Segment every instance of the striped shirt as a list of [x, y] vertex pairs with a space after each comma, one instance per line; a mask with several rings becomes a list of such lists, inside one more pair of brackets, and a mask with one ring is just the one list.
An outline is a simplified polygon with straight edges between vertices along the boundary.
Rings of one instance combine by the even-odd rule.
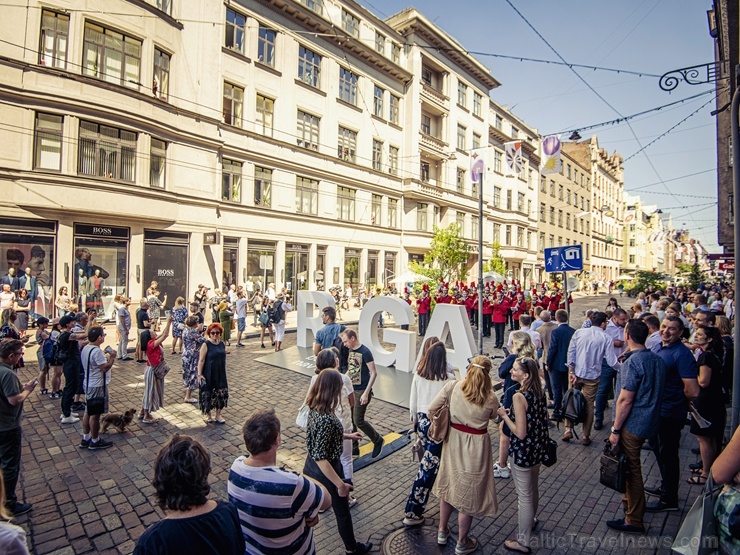
[[313, 537], [313, 529], [308, 527], [305, 521], [306, 517], [316, 517], [324, 495], [323, 490], [313, 482], [301, 475], [278, 467], [252, 467], [244, 464], [246, 457], [242, 456], [234, 461], [230, 471], [228, 485], [228, 498], [237, 507], [242, 531], [246, 544], [246, 553], [264, 555], [312, 555], [316, 553]]

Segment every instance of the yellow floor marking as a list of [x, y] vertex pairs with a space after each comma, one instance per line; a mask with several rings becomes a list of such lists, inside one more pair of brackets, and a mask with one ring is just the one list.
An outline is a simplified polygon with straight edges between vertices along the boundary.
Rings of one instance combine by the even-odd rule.
[[[359, 447], [359, 457], [372, 453], [373, 447], [373, 443], [369, 442]], [[401, 437], [401, 434], [392, 432], [384, 436], [385, 445], [387, 445]]]

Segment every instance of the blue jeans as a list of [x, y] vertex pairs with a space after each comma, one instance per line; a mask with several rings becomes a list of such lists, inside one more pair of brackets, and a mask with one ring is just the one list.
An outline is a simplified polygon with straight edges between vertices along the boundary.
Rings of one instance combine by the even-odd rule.
[[[597, 391], [595, 403], [595, 409], [594, 418], [596, 422], [603, 422], [605, 410], [609, 393], [615, 386], [615, 379], [618, 375], [618, 372], [613, 368], [605, 363], [602, 363], [602, 368], [601, 375]], [[618, 395], [615, 389], [613, 398], [616, 399]]]
[[417, 413], [418, 423], [418, 432], [424, 446], [424, 452], [417, 475], [413, 483], [405, 508], [406, 517], [420, 517], [424, 513], [430, 492], [436, 480], [440, 463], [443, 444], [434, 442], [429, 439], [427, 433], [431, 423], [425, 413]]

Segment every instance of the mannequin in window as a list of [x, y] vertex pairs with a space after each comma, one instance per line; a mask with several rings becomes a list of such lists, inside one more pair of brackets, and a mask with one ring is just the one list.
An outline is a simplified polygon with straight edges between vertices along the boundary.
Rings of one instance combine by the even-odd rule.
[[87, 308], [94, 308], [99, 314], [102, 313], [102, 290], [104, 286], [104, 280], [101, 276], [101, 272], [100, 268], [96, 268], [93, 275], [87, 279]]
[[75, 254], [77, 261], [75, 265], [75, 271], [79, 276], [79, 270], [83, 270], [83, 273], [86, 278], [91, 278], [94, 274], [96, 270], [100, 270], [100, 278], [105, 279], [109, 278], [109, 273], [104, 269], [92, 263], [91, 258], [92, 258], [92, 254], [88, 248], [81, 247], [76, 249]]
[[36, 302], [38, 298], [38, 286], [36, 277], [32, 275], [30, 267], [27, 267], [23, 276], [19, 278], [19, 289], [25, 289], [27, 292], [27, 298], [30, 302], [29, 316], [34, 319], [38, 316], [36, 313]]
[[15, 267], [10, 267], [7, 274], [0, 279], [0, 285], [9, 285], [12, 292], [16, 292], [19, 288], [19, 279]]
[[76, 290], [74, 293], [74, 297], [78, 304], [78, 310], [82, 311], [86, 309], [86, 303], [88, 291], [88, 281], [83, 268], [79, 268], [77, 272]]

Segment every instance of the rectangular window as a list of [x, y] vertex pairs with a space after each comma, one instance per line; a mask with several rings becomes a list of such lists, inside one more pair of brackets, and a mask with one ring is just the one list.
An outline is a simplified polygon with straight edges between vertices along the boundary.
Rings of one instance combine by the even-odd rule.
[[337, 218], [343, 221], [354, 222], [355, 220], [355, 204], [356, 190], [354, 189], [338, 186], [337, 189]]
[[467, 89], [468, 89], [467, 85], [459, 81], [458, 82], [458, 89], [457, 104], [463, 107], [467, 107]]
[[465, 170], [461, 168], [456, 168], [456, 189], [457, 193], [464, 194], [465, 174]]
[[339, 125], [338, 138], [338, 157], [343, 160], [348, 162], [355, 163], [356, 159], [356, 152], [357, 132], [350, 130]]
[[512, 191], [507, 189], [506, 194], [506, 210], [511, 212], [512, 208]]
[[321, 56], [302, 46], [299, 49], [298, 79], [304, 83], [313, 87], [319, 88], [320, 78]]
[[578, 195], [579, 194], [575, 193], [573, 195], [573, 203], [574, 207], [577, 207], [578, 205]]
[[493, 203], [496, 208], [500, 208], [501, 206], [501, 188], [495, 186], [494, 189], [493, 199]]
[[304, 4], [308, 9], [322, 16], [323, 12], [323, 0], [300, 0], [302, 4]]
[[383, 117], [383, 109], [384, 89], [377, 86], [374, 87], [373, 106], [373, 114], [378, 117]]
[[430, 176], [430, 164], [427, 162], [422, 161], [421, 163], [420, 161], [420, 180], [424, 182], [429, 182]]
[[479, 117], [482, 117], [482, 102], [483, 96], [478, 93], [474, 91], [473, 96], [473, 114]]
[[539, 221], [544, 223], [545, 221], [546, 223], [546, 208], [545, 203], [540, 203], [539, 217]]
[[389, 198], [388, 201], [388, 227], [394, 229], [398, 227], [398, 200]]
[[223, 94], [223, 113], [224, 123], [238, 127], [242, 127], [242, 114], [244, 91], [242, 88], [224, 81]]
[[555, 184], [554, 180], [550, 180], [549, 187], [549, 192], [550, 196], [555, 197]]
[[35, 147], [34, 168], [41, 169], [61, 170], [61, 161], [63, 133], [63, 117], [51, 114], [37, 113], [35, 125]]
[[272, 178], [273, 170], [266, 168], [256, 166], [255, 169], [254, 192], [254, 201], [257, 206], [271, 207], [271, 198]]
[[520, 226], [516, 226], [516, 243], [517, 247], [522, 248], [524, 247], [524, 231]]
[[108, 126], [82, 121], [80, 127], [78, 162], [78, 174], [89, 175], [134, 182], [136, 175], [136, 155], [137, 137], [136, 133]]
[[240, 203], [241, 196], [242, 164], [241, 162], [223, 159], [222, 182], [222, 200]]
[[479, 220], [478, 216], [472, 216], [471, 219], [471, 233], [470, 231], [471, 238], [475, 238], [478, 237], [479, 229]]
[[150, 186], [158, 188], [165, 188], [166, 153], [167, 144], [164, 141], [153, 138], [151, 139], [150, 154]]
[[505, 240], [504, 245], [512, 245], [512, 235], [511, 225], [506, 225], [505, 228]]
[[156, 0], [156, 7], [168, 15], [172, 15], [172, 0]]
[[540, 180], [540, 192], [542, 193], [546, 193], [546, 179], [543, 175]]
[[297, 145], [310, 150], [318, 151], [319, 141], [319, 118], [298, 109], [297, 124]]
[[474, 198], [478, 198], [479, 194], [479, 184], [476, 180], [475, 182], [471, 181], [471, 194]]
[[311, 214], [316, 215], [318, 212], [318, 181], [311, 179], [297, 176], [296, 181], [296, 212], [306, 214]]
[[423, 114], [422, 113], [421, 120], [421, 130], [423, 133], [427, 135], [431, 135], [431, 117], [427, 115]]
[[570, 230], [571, 228], [571, 216], [568, 212], [568, 214], [566, 214], [566, 230]]
[[563, 185], [558, 185], [558, 198], [561, 202], [563, 199], [563, 193], [564, 189]]
[[570, 204], [571, 200], [571, 191], [572, 190], [568, 189], [566, 191], [566, 197], [565, 202], [568, 204]]
[[572, 170], [572, 166], [569, 164], [567, 164], [566, 167], [566, 175], [569, 180], [571, 177]]
[[376, 31], [375, 36], [375, 50], [383, 55], [385, 51], [385, 36], [380, 33]]
[[481, 145], [481, 135], [477, 134], [478, 133], [473, 133], [472, 149], [475, 150], [475, 149], [479, 149]]
[[400, 63], [400, 46], [394, 43], [391, 46], [391, 58], [393, 62], [397, 64]]
[[502, 155], [500, 151], [494, 150], [494, 171], [500, 174], [502, 173]]
[[141, 54], [142, 41], [91, 23], [86, 23], [84, 34], [83, 61], [83, 74], [95, 77], [110, 83], [118, 84], [138, 90], [140, 82]]
[[456, 214], [456, 225], [458, 226], [460, 235], [464, 237], [466, 236], [465, 233], [465, 214], [461, 212], [458, 211]]
[[244, 55], [244, 41], [246, 26], [246, 17], [243, 15], [228, 8], [226, 10], [225, 35], [225, 47], [240, 53]]
[[389, 119], [393, 124], [398, 124], [399, 120], [400, 98], [395, 96], [391, 94], [389, 97]]
[[374, 194], [372, 196], [371, 217], [371, 221], [372, 225], [382, 225], [382, 218], [381, 214], [382, 206], [382, 196]]
[[155, 48], [154, 59], [154, 70], [152, 92], [155, 97], [165, 101], [168, 99], [171, 56], [163, 51]]
[[357, 101], [357, 87], [358, 77], [349, 70], [342, 67], [340, 68], [339, 85], [339, 98], [344, 101], [353, 105], [356, 105]]
[[519, 137], [519, 131], [516, 127], [512, 126], [511, 129], [511, 137], [515, 139], [518, 139]]
[[258, 132], [266, 136], [273, 136], [274, 104], [274, 100], [261, 94], [257, 94], [256, 103], [256, 116], [257, 132]]
[[258, 43], [258, 61], [270, 67], [275, 67], [275, 55], [276, 31], [260, 24], [259, 28]]
[[544, 231], [539, 233], [538, 244], [538, 250], [543, 253], [545, 246], [545, 235]]
[[555, 209], [554, 207], [550, 207], [549, 212], [549, 222], [552, 226], [553, 225], [555, 224]]
[[398, 175], [398, 169], [399, 151], [398, 147], [389, 146], [389, 173], [393, 175]]
[[563, 225], [563, 212], [562, 210], [558, 210], [558, 218], [557, 225], [560, 227], [564, 226]]
[[494, 125], [496, 129], [501, 130], [502, 130], [502, 126], [503, 120], [501, 116], [500, 115], [496, 115], [495, 118], [495, 123]]
[[349, 34], [357, 38], [359, 37], [359, 30], [360, 24], [359, 19], [349, 12], [343, 8], [342, 13], [342, 26], [345, 31]]
[[629, 241], [629, 246], [634, 247], [635, 245], [635, 238], [630, 238]]
[[500, 244], [500, 224], [494, 222], [493, 227], [493, 242], [496, 243]]
[[460, 150], [466, 150], [466, 127], [462, 125], [458, 124], [457, 129], [457, 148]]
[[630, 264], [634, 264], [635, 262], [635, 255], [629, 255], [629, 262]]
[[379, 140], [373, 139], [372, 152], [372, 166], [374, 170], [378, 171], [382, 171], [383, 155], [383, 142]]
[[417, 203], [417, 231], [428, 231], [428, 203]]
[[524, 212], [524, 209], [525, 197], [524, 193], [518, 193], [517, 200], [517, 211], [520, 212]]
[[61, 14], [43, 9], [42, 14], [39, 60], [39, 64], [55, 68], [66, 69], [69, 26], [69, 15]]

